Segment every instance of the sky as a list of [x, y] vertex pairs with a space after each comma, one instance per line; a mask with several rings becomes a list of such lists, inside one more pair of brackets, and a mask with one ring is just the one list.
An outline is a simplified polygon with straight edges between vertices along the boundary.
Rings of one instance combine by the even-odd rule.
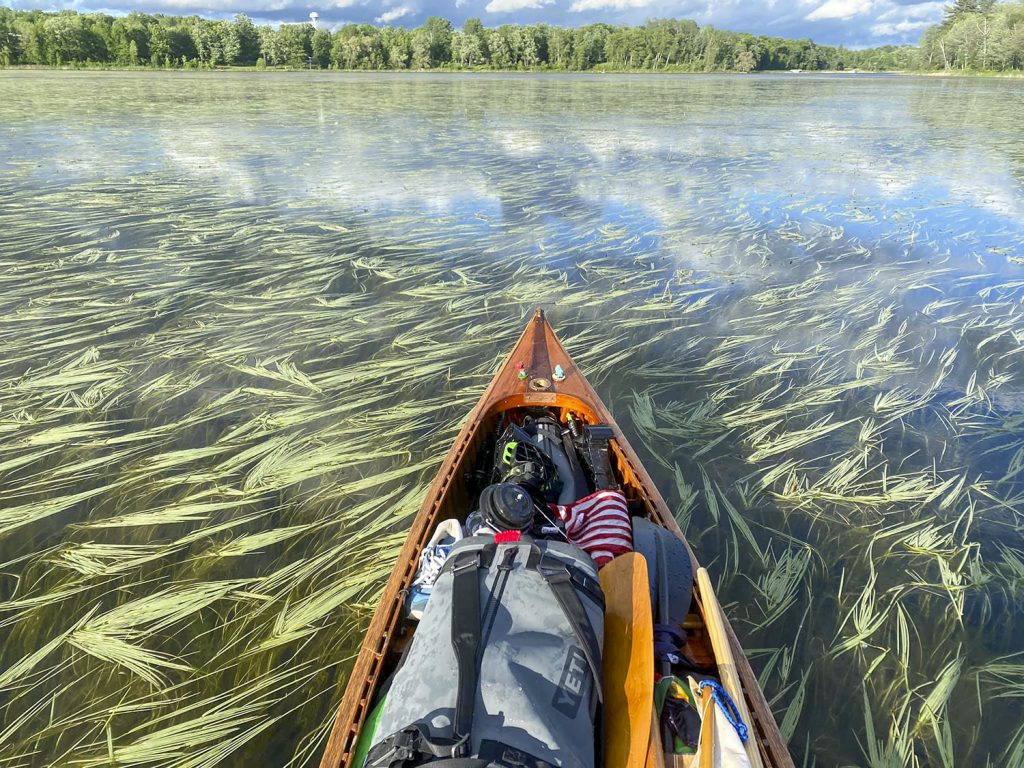
[[819, 43], [859, 48], [884, 44], [917, 43], [924, 29], [942, 19], [945, 1], [895, 0], [0, 0], [15, 9], [103, 11], [119, 15], [134, 10], [181, 15], [196, 14], [213, 18], [228, 18], [242, 11], [261, 23], [304, 21], [312, 10], [319, 14], [321, 25], [329, 27], [351, 22], [416, 26], [432, 15], [443, 16], [459, 26], [468, 18], [480, 17], [487, 27], [507, 23], [548, 23], [572, 27], [600, 21], [615, 24], [638, 24], [653, 18], [685, 18], [724, 29], [791, 38], [810, 38]]

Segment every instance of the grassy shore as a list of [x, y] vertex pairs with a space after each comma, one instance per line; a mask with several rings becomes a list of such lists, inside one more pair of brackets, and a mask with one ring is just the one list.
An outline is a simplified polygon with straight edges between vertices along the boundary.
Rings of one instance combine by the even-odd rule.
[[384, 69], [378, 70], [299, 67], [284, 65], [257, 66], [237, 65], [160, 67], [140, 65], [123, 65], [100, 63], [78, 63], [65, 65], [8, 65], [0, 70], [109, 71], [184, 71], [292, 72], [307, 71], [356, 73], [379, 72], [457, 73], [510, 74], [514, 73], [555, 74], [668, 74], [676, 75], [737, 74], [761, 75], [774, 74], [831, 75], [888, 75], [969, 78], [988, 78], [1019, 79], [1024, 78], [1024, 71], [1016, 70], [1006, 71], [950, 69], [946, 70], [872, 70], [862, 69], [840, 70], [758, 70], [743, 72], [734, 69], [724, 70], [700, 71], [676, 67], [654, 69], [636, 68], [617, 68], [600, 64], [588, 70], [559, 69], [548, 67], [501, 69], [486, 67], [467, 67], [449, 66], [426, 69]]

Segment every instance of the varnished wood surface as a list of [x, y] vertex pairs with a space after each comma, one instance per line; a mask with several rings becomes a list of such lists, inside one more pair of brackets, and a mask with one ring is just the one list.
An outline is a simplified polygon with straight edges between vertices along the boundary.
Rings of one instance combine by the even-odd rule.
[[645, 768], [665, 768], [665, 761], [666, 757], [661, 733], [660, 720], [656, 711], [652, 711], [650, 730], [650, 741], [645, 762]]
[[[456, 514], [445, 510], [464, 470], [463, 460], [479, 438], [478, 432], [490, 416], [504, 409], [532, 405], [571, 408], [592, 423], [606, 423], [613, 428], [612, 456], [628, 495], [643, 502], [651, 518], [672, 531], [686, 543], [670, 509], [602, 401], [573, 362], [547, 322], [540, 309], [532, 317], [513, 350], [465, 422], [439, 470], [409, 532], [368, 629], [351, 674], [321, 762], [321, 768], [347, 768], [356, 739], [368, 712], [388, 647], [392, 641], [402, 613], [401, 593], [412, 581], [420, 552], [439, 519]], [[751, 731], [765, 765], [775, 768], [795, 768], [774, 718], [731, 626], [725, 621], [725, 631], [752, 720]], [[551, 385], [541, 392], [530, 388], [532, 379], [546, 378]], [[562, 365], [566, 380], [557, 383], [552, 376], [555, 366]], [[520, 379], [516, 367], [520, 361], [529, 375]], [[695, 573], [699, 564], [687, 544]]]
[[[725, 619], [713, 589], [708, 572], [704, 567], [697, 570], [697, 582], [699, 590], [699, 598], [704, 609], [705, 622], [715, 654], [718, 668], [718, 676], [724, 689], [734, 701], [743, 723], [750, 723], [751, 717], [743, 692], [731, 644], [725, 630]], [[759, 751], [749, 739], [745, 747], [752, 768], [763, 768], [763, 763]]]
[[630, 768], [645, 768], [651, 736], [654, 678], [653, 627], [646, 560], [636, 552], [616, 557], [601, 570], [599, 578], [605, 599], [604, 645], [602, 655], [604, 694], [605, 764]]

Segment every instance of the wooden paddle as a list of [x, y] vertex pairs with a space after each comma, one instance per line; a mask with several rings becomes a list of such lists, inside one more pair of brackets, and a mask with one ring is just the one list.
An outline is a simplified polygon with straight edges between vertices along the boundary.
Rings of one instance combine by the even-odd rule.
[[665, 754], [662, 739], [659, 719], [656, 710], [652, 710], [650, 740], [645, 761], [645, 768], [665, 768]]
[[714, 720], [710, 711], [715, 706], [712, 694], [709, 690], [702, 692], [694, 679], [689, 677], [688, 682], [698, 700], [697, 705], [701, 713], [701, 727], [699, 737], [699, 761], [696, 768], [715, 768], [715, 739]]
[[752, 768], [763, 768], [760, 751], [757, 745], [755, 729], [743, 692], [735, 661], [726, 631], [724, 613], [715, 595], [708, 571], [704, 568], [699, 568], [697, 574], [697, 582], [700, 593], [700, 600], [704, 608], [704, 620], [714, 653], [722, 686], [734, 702], [742, 720], [749, 730], [749, 738], [744, 746]]
[[629, 553], [615, 559], [601, 570], [599, 578], [605, 598], [605, 616], [603, 656], [605, 739], [604, 764], [618, 768], [645, 768], [652, 729], [654, 674], [653, 635], [652, 616], [646, 562], [638, 553]]

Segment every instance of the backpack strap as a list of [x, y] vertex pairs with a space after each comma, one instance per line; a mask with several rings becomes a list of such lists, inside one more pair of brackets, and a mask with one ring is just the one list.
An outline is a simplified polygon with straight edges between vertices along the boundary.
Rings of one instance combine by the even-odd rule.
[[603, 679], [600, 646], [599, 642], [578, 594], [577, 589], [581, 590], [603, 609], [603, 595], [595, 581], [584, 574], [578, 573], [564, 562], [541, 550], [536, 543], [532, 543], [527, 566], [535, 569], [548, 585], [570, 624], [586, 659], [594, 681], [594, 690], [599, 702], [603, 702]]
[[603, 675], [600, 645], [589, 618], [579, 597], [578, 588], [604, 610], [604, 597], [599, 583], [543, 550], [534, 542], [526, 567], [534, 567], [548, 585], [573, 629], [592, 674], [593, 683], [592, 687], [598, 703], [595, 745], [595, 765], [603, 765], [604, 725], [603, 692]]
[[481, 563], [480, 550], [458, 552], [454, 557], [452, 590], [451, 641], [457, 663], [458, 683], [452, 734], [457, 742], [449, 755], [454, 758], [464, 757], [468, 752], [478, 680], [477, 660], [481, 633], [479, 570]]
[[528, 753], [495, 740], [486, 739], [481, 741], [479, 753], [479, 757], [487, 761], [489, 766], [501, 766], [501, 768], [556, 768], [556, 766], [539, 759]]
[[[458, 678], [451, 738], [432, 737], [424, 724], [415, 723], [385, 738], [370, 749], [364, 768], [407, 768], [428, 764], [446, 768], [553, 768], [555, 767], [513, 747], [489, 740], [482, 741], [479, 758], [470, 758], [471, 743], [470, 738], [479, 678], [478, 664], [481, 638], [480, 567], [490, 567], [498, 545], [491, 543], [481, 548], [453, 552], [441, 570], [453, 572], [452, 590], [451, 641], [456, 659]], [[578, 590], [603, 609], [604, 600], [598, 582], [586, 574], [542, 550], [537, 544], [531, 542], [526, 567], [537, 572], [547, 583], [572, 628], [592, 674], [594, 694], [602, 702], [602, 677], [599, 642], [579, 596]]]
[[352, 768], [409, 768], [431, 762], [436, 758], [450, 758], [454, 749], [458, 747], [458, 742], [452, 739], [431, 737], [426, 726], [421, 723], [415, 723], [397, 732], [392, 734], [377, 743], [369, 750], [364, 765]]
[[490, 544], [482, 548], [454, 552], [444, 565], [442, 571], [451, 570], [453, 574], [452, 588], [451, 641], [457, 664], [458, 683], [451, 738], [433, 738], [423, 724], [415, 723], [383, 739], [370, 750], [365, 764], [366, 768], [403, 768], [424, 763], [436, 758], [452, 758], [460, 761], [469, 753], [470, 737], [478, 679], [477, 656], [480, 640], [481, 627], [479, 581], [479, 570], [482, 564], [489, 564], [493, 558], [495, 545]]
[[541, 760], [523, 751], [497, 741], [485, 739], [481, 742], [479, 756], [474, 758], [464, 758], [433, 760], [427, 764], [429, 768], [558, 768], [550, 763]]
[[432, 768], [557, 768], [551, 764], [541, 760], [526, 752], [494, 740], [481, 741], [479, 756], [450, 758], [451, 751], [457, 743], [450, 739], [429, 737], [425, 724], [417, 723], [386, 738], [370, 751], [363, 766], [353, 766], [353, 768], [410, 768], [428, 765]]

